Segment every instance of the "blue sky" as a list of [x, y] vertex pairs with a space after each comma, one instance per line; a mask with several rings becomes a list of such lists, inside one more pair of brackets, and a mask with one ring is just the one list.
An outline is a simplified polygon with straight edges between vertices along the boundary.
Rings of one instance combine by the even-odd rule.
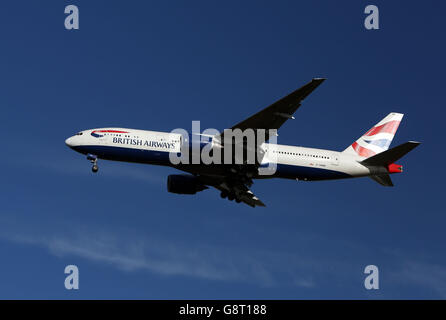
[[[441, 164], [443, 156], [445, 44], [443, 16], [445, 5], [438, 1], [304, 1], [103, 1], [9, 1], [0, 3], [0, 29], [2, 44], [0, 55], [0, 97], [2, 149], [0, 195], [0, 298], [31, 298], [242, 299], [337, 299], [446, 298], [446, 258], [444, 252], [444, 227], [446, 223], [443, 195], [444, 171]], [[308, 183], [282, 180], [256, 181], [252, 190], [267, 204], [267, 208], [253, 208], [220, 199], [218, 192], [210, 189], [191, 197], [166, 193], [166, 177], [175, 169], [101, 161], [98, 175], [91, 174], [89, 162], [63, 145], [65, 138], [82, 129], [111, 126], [166, 131], [179, 127], [189, 129], [193, 120], [200, 120], [203, 128], [226, 129], [310, 80], [313, 76], [329, 78], [305, 102], [291, 120], [280, 129], [279, 143], [342, 150], [392, 110], [406, 114], [392, 145], [412, 140], [422, 141], [422, 145], [399, 162], [405, 166], [405, 173], [393, 177], [395, 188], [385, 188], [368, 179]], [[67, 292], [64, 287], [64, 267], [70, 263], [80, 267], [80, 290]], [[372, 263], [380, 269], [380, 291], [365, 291], [363, 268]], [[70, 4], [78, 5], [80, 12], [80, 31], [64, 30], [64, 6]], [[363, 27], [365, 5], [374, 4], [380, 8], [380, 30], [368, 31]]]

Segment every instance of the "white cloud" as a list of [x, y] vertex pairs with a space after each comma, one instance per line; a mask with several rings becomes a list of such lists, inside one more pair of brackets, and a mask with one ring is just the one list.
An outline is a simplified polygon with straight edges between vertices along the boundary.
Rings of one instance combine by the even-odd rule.
[[[296, 272], [304, 267], [303, 262], [296, 263], [296, 258], [284, 253], [275, 253], [252, 250], [248, 252], [220, 247], [200, 245], [188, 246], [165, 242], [155, 239], [144, 238], [123, 240], [103, 233], [98, 235], [94, 232], [85, 232], [74, 236], [67, 235], [47, 237], [43, 236], [3, 234], [4, 238], [17, 243], [39, 246], [47, 249], [56, 256], [73, 256], [108, 264], [126, 272], [142, 270], [167, 276], [188, 276], [212, 280], [231, 281], [240, 281], [257, 284], [261, 286], [273, 286], [279, 284], [285, 284], [308, 288], [314, 286], [314, 282], [299, 276]], [[281, 261], [289, 261], [288, 265], [281, 265]]]
[[[317, 287], [329, 287], [335, 285], [340, 291], [346, 284], [351, 288], [357, 285], [358, 293], [368, 297], [362, 282], [362, 271], [354, 258], [330, 256], [323, 252], [306, 252], [294, 253], [238, 247], [229, 247], [181, 242], [169, 239], [141, 236], [127, 232], [86, 230], [75, 233], [54, 234], [50, 237], [46, 231], [44, 236], [32, 230], [25, 230], [14, 223], [1, 223], [0, 236], [11, 242], [42, 247], [58, 257], [75, 257], [109, 265], [125, 272], [144, 271], [168, 277], [183, 276], [219, 281], [243, 282], [265, 287], [292, 286], [307, 290]], [[402, 254], [391, 254], [387, 252], [388, 258], [385, 266], [379, 265], [382, 272], [383, 289], [379, 291], [381, 297], [393, 298], [403, 288], [407, 289], [407, 285], [417, 288], [428, 290], [442, 298], [446, 298], [446, 267], [439, 264], [426, 263], [424, 259], [405, 259]], [[349, 252], [352, 257], [359, 256], [363, 248], [347, 247], [342, 241], [338, 245], [350, 248]], [[69, 230], [83, 230], [76, 226]]]
[[438, 264], [432, 264], [418, 261], [408, 260], [403, 260], [401, 263], [401, 267], [391, 273], [393, 278], [402, 284], [407, 284], [418, 285], [434, 291], [439, 294], [442, 299], [446, 299], [446, 267]]

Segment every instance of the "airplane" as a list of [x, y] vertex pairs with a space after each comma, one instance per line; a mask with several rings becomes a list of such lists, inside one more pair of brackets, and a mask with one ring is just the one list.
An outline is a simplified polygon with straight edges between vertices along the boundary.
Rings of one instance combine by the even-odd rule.
[[[409, 141], [391, 149], [389, 147], [403, 117], [401, 113], [392, 112], [341, 152], [329, 150], [268, 143], [270, 136], [257, 140], [255, 147], [259, 155], [255, 162], [248, 162], [229, 164], [181, 163], [173, 165], [170, 155], [180, 155], [192, 144], [192, 140], [179, 133], [152, 131], [110, 127], [84, 130], [66, 139], [65, 144], [72, 149], [86, 156], [91, 163], [93, 172], [98, 172], [98, 159], [168, 166], [181, 170], [183, 174], [172, 174], [167, 177], [167, 191], [179, 194], [195, 194], [212, 186], [220, 191], [221, 197], [238, 203], [242, 202], [252, 207], [266, 206], [250, 189], [255, 179], [281, 178], [308, 181], [327, 180], [360, 177], [369, 177], [383, 186], [393, 186], [390, 174], [403, 172], [403, 166], [394, 163], [419, 145], [421, 142]], [[252, 129], [256, 133], [265, 130], [278, 130], [288, 119], [294, 119], [293, 115], [304, 99], [323, 82], [325, 78], [314, 78], [305, 85], [248, 118], [233, 126], [232, 130], [238, 129], [243, 130]], [[200, 142], [199, 152], [210, 142], [212, 148], [220, 147], [224, 132], [209, 136], [209, 142]], [[272, 164], [274, 165], [273, 174], [261, 175], [260, 170]], [[225, 144], [222, 149], [230, 147]], [[243, 144], [244, 151], [247, 144]]]

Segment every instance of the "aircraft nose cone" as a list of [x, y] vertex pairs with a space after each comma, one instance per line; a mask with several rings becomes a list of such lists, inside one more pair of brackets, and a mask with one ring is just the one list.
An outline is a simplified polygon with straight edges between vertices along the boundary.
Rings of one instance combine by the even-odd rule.
[[74, 138], [70, 137], [65, 140], [65, 144], [69, 147], [72, 147], [73, 145], [73, 139]]

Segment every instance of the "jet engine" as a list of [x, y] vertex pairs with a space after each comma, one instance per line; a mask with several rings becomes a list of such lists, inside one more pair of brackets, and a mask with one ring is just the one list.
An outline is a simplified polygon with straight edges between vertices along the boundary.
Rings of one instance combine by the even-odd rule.
[[194, 194], [200, 191], [207, 189], [208, 187], [201, 183], [197, 177], [189, 174], [179, 174], [177, 175], [169, 175], [167, 181], [167, 188], [168, 192], [180, 194]]

